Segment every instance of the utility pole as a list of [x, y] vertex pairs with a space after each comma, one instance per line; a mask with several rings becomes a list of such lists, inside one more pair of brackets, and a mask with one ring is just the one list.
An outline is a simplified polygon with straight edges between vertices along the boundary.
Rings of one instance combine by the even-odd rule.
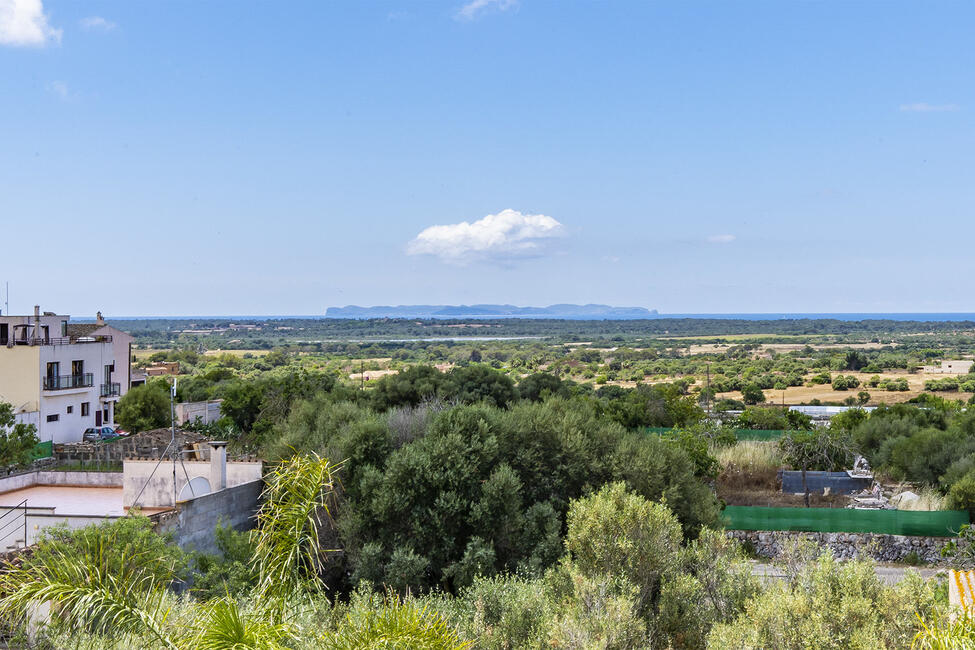
[[706, 364], [706, 373], [707, 378], [706, 383], [706, 414], [709, 420], [711, 415], [710, 406], [711, 395], [710, 394], [711, 390], [710, 379], [710, 360]]
[[173, 462], [173, 505], [175, 508], [177, 501], [176, 460], [178, 452], [175, 448], [176, 425], [175, 412], [175, 405], [177, 382], [177, 378], [174, 376], [171, 391], [171, 441], [169, 447]]
[[360, 390], [364, 391], [364, 360], [360, 360]]

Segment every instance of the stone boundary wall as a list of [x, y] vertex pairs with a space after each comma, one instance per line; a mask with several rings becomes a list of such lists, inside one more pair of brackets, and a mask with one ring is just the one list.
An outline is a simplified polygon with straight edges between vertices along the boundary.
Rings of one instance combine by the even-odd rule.
[[[172, 435], [170, 429], [157, 429], [108, 442], [96, 443], [81, 442], [77, 443], [55, 444], [52, 451], [58, 462], [119, 462], [126, 458], [141, 457], [150, 457], [158, 459], [170, 442]], [[207, 441], [206, 437], [197, 433], [177, 430], [176, 435], [177, 448], [182, 449], [185, 445]], [[209, 447], [201, 444], [203, 460], [209, 460]]]
[[229, 525], [239, 531], [248, 530], [254, 527], [254, 520], [263, 486], [263, 480], [256, 480], [250, 482], [177, 503], [175, 510], [170, 510], [151, 517], [156, 523], [155, 528], [159, 534], [173, 533], [173, 542], [184, 549], [190, 549], [207, 553], [217, 553], [215, 530], [217, 523], [222, 520], [224, 525]]
[[786, 541], [798, 538], [807, 538], [823, 548], [830, 548], [838, 559], [848, 559], [865, 555], [881, 562], [895, 562], [902, 561], [914, 551], [919, 559], [925, 563], [941, 564], [945, 562], [940, 553], [945, 544], [954, 538], [942, 537], [922, 537], [864, 533], [781, 531], [755, 531], [733, 530], [726, 532], [727, 537], [734, 539], [747, 546], [758, 556], [768, 558], [775, 558], [781, 553], [783, 545]]

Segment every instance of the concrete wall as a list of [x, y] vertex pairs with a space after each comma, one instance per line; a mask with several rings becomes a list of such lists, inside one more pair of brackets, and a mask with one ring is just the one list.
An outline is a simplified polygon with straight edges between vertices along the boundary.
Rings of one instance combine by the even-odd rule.
[[218, 552], [214, 532], [217, 523], [221, 521], [237, 530], [247, 530], [254, 527], [254, 520], [263, 486], [262, 480], [255, 480], [206, 495], [178, 503], [174, 511], [170, 511], [155, 516], [157, 532], [163, 534], [172, 533], [175, 543], [184, 549], [193, 549], [200, 552], [213, 553]]
[[746, 545], [757, 555], [768, 558], [774, 558], [780, 555], [786, 542], [800, 538], [808, 539], [821, 548], [830, 548], [836, 557], [843, 559], [861, 556], [867, 556], [882, 562], [891, 562], [902, 561], [913, 552], [923, 562], [940, 564], [945, 562], [940, 553], [945, 544], [953, 538], [904, 536], [864, 533], [829, 533], [786, 531], [735, 531], [726, 531], [726, 535]]
[[116, 472], [70, 472], [48, 471], [33, 471], [0, 478], [0, 493], [31, 487], [38, 485], [65, 486], [107, 487], [123, 487], [123, 474]]
[[198, 417], [205, 425], [214, 422], [220, 419], [221, 415], [220, 411], [222, 400], [211, 400], [213, 401], [192, 402], [180, 403], [176, 405], [176, 414], [177, 422], [181, 424], [194, 423]]
[[[829, 487], [832, 494], [848, 494], [870, 488], [873, 479], [867, 478], [852, 478], [845, 472], [806, 471], [806, 483], [811, 493], [823, 493], [824, 487]], [[788, 471], [780, 470], [779, 475], [783, 493], [804, 493], [802, 471]]]
[[[182, 463], [165, 461], [157, 465], [158, 461], [150, 459], [126, 459], [123, 465], [123, 506], [160, 507], [172, 506], [175, 500], [182, 492], [188, 481], [198, 477], [208, 480], [206, 490], [210, 489], [209, 482], [211, 467], [209, 462], [199, 461], [186, 461]], [[263, 472], [263, 464], [259, 461], [245, 461], [241, 462], [227, 461], [227, 488], [261, 479]]]

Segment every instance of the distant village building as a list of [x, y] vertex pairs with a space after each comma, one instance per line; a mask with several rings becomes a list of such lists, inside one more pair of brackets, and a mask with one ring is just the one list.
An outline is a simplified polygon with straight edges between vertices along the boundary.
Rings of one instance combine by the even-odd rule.
[[0, 316], [0, 401], [11, 403], [17, 421], [36, 425], [39, 440], [59, 443], [80, 441], [86, 428], [114, 425], [116, 404], [130, 387], [129, 362], [133, 337], [105, 323], [100, 313], [95, 323], [77, 324], [69, 323], [69, 316], [40, 311], [36, 306], [33, 316]]
[[973, 360], [942, 360], [940, 366], [923, 366], [922, 371], [927, 373], [954, 374], [968, 374], [975, 363]]
[[145, 376], [150, 377], [178, 375], [180, 374], [180, 369], [179, 362], [156, 362], [145, 368]]

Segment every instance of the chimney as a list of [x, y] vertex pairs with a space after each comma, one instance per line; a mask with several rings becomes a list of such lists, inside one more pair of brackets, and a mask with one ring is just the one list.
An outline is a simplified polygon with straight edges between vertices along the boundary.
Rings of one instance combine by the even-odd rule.
[[215, 492], [227, 488], [227, 482], [226, 449], [227, 441], [212, 441], [208, 443], [211, 447], [210, 462], [210, 484], [211, 492]]
[[99, 310], [96, 314], [96, 324], [100, 326], [105, 325], [105, 322], [103, 318], [102, 314]]

